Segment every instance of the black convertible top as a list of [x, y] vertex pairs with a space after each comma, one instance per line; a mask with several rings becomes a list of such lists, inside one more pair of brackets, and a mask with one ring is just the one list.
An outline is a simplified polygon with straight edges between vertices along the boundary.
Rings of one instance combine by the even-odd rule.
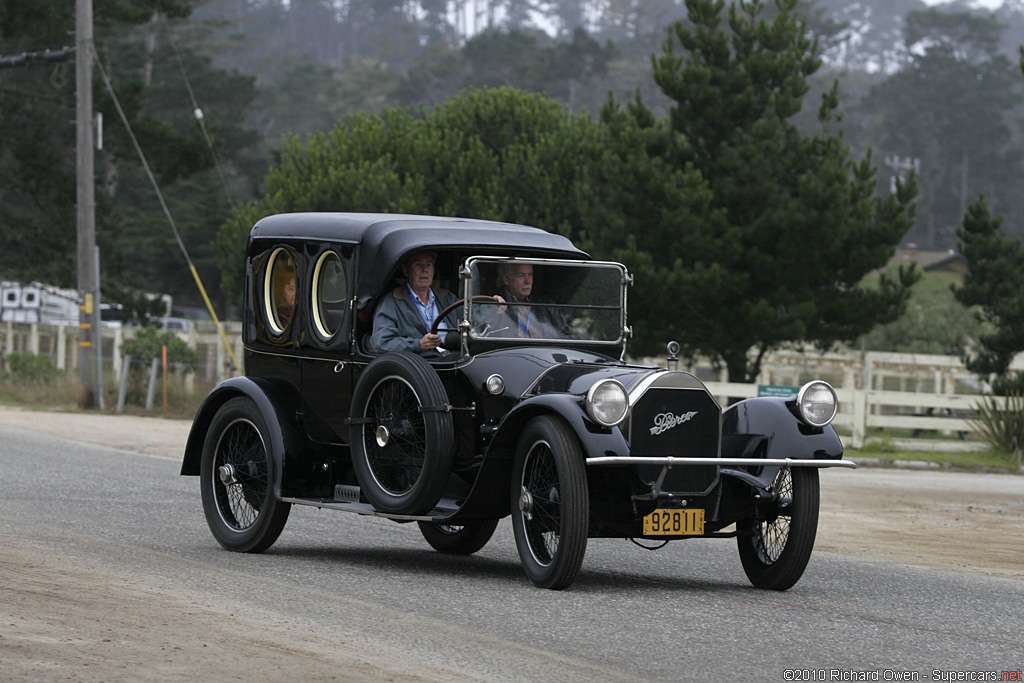
[[293, 213], [269, 216], [258, 221], [251, 231], [249, 246], [251, 256], [254, 240], [275, 239], [293, 239], [356, 243], [360, 245], [360, 269], [357, 286], [357, 295], [361, 303], [374, 296], [389, 283], [397, 265], [405, 255], [424, 249], [466, 249], [481, 254], [529, 255], [559, 258], [589, 259], [589, 255], [575, 247], [568, 238], [529, 226], [475, 219], [397, 214], [339, 213]]

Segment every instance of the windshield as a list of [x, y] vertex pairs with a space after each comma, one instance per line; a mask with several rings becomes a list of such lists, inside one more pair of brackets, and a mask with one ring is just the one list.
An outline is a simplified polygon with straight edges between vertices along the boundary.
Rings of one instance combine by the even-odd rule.
[[471, 296], [500, 296], [504, 301], [500, 303], [474, 300], [469, 312], [471, 338], [507, 338], [521, 340], [576, 340], [618, 344], [623, 336], [625, 296], [624, 292], [625, 270], [620, 264], [608, 263], [518, 259], [479, 259], [470, 259], [466, 271], [469, 275], [466, 290]]

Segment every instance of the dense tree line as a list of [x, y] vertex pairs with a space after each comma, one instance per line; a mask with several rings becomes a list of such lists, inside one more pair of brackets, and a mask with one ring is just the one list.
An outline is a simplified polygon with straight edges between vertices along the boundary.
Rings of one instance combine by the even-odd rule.
[[677, 24], [655, 64], [655, 80], [672, 103], [668, 117], [659, 117], [639, 99], [624, 107], [612, 101], [604, 105], [600, 119], [567, 115], [559, 102], [513, 89], [475, 89], [415, 115], [397, 108], [340, 122], [329, 134], [291, 140], [279, 165], [268, 175], [266, 197], [237, 214], [222, 233], [223, 264], [238, 283], [246, 234], [255, 219], [269, 213], [302, 210], [386, 211], [474, 216], [540, 225], [570, 236], [597, 257], [621, 259], [637, 273], [639, 306], [632, 313], [639, 352], [657, 351], [668, 338], [678, 339], [688, 355], [704, 354], [725, 367], [734, 381], [755, 381], [765, 352], [789, 341], [827, 345], [852, 338], [899, 315], [917, 273], [905, 270], [871, 288], [857, 286], [867, 273], [884, 265], [912, 221], [913, 182], [885, 198], [876, 197], [871, 159], [854, 162], [841, 138], [828, 131], [839, 105], [834, 91], [822, 99], [819, 135], [803, 136], [791, 120], [803, 105], [808, 77], [820, 67], [814, 45], [794, 11], [796, 0], [781, 1], [769, 20], [758, 3], [730, 8], [726, 19], [721, 1], [688, 0], [691, 26]]
[[[246, 122], [246, 110], [255, 97], [254, 78], [214, 67], [210, 56], [183, 45], [180, 50], [168, 38], [168, 21], [185, 21], [193, 8], [190, 0], [112, 0], [94, 3], [95, 56], [112, 79], [113, 91], [106, 90], [98, 72], [94, 75], [94, 102], [105, 123], [96, 162], [97, 241], [101, 252], [104, 297], [145, 308], [145, 291], [170, 292], [185, 299], [198, 300], [190, 276], [114, 104], [116, 96], [161, 185], [203, 279], [215, 283], [220, 279], [212, 252], [212, 237], [231, 209], [231, 193], [244, 200], [254, 196], [266, 163], [249, 154], [258, 136]], [[4, 249], [0, 250], [0, 277], [70, 287], [76, 283], [75, 152], [75, 54], [68, 61], [37, 63], [0, 71], [0, 232]], [[0, 55], [65, 45], [75, 29], [74, 4], [60, 0], [0, 0]], [[193, 85], [203, 96], [202, 112], [210, 122], [212, 148], [198, 123], [188, 92]], [[233, 167], [233, 187], [228, 195], [217, 180], [217, 162]]]
[[[1011, 182], [1021, 173], [1020, 80], [1004, 55], [1023, 24], [1018, 1], [993, 16], [959, 3], [931, 10], [918, 0], [872, 3], [874, 25], [855, 13], [864, 8], [835, 0], [749, 3], [764, 23], [726, 12], [726, 3], [671, 0], [403, 0], [97, 0], [96, 48], [157, 175], [193, 258], [221, 304], [236, 297], [230, 259], [219, 291], [217, 258], [239, 247], [219, 227], [228, 219], [236, 232], [255, 209], [232, 210], [262, 196], [260, 209], [288, 207], [286, 170], [304, 155], [372, 144], [374, 125], [428, 136], [431, 126], [457, 126], [451, 112], [523, 107], [539, 138], [528, 146], [517, 140], [494, 159], [472, 146], [481, 133], [470, 127], [456, 150], [427, 166], [402, 157], [349, 169], [352, 194], [309, 195], [317, 207], [455, 212], [525, 221], [572, 234], [597, 254], [622, 259], [648, 279], [646, 301], [666, 287], [702, 301], [756, 295], [718, 329], [675, 328], [668, 310], [653, 316], [643, 339], [685, 337], [693, 350], [717, 355], [736, 377], [750, 377], [757, 365], [721, 342], [751, 321], [771, 333], [741, 340], [757, 353], [784, 340], [847, 339], [899, 310], [911, 279], [896, 273], [871, 294], [857, 286], [857, 277], [901, 239], [936, 248], [956, 247], [956, 230], [970, 202], [983, 193], [1011, 239], [1024, 233], [1024, 200]], [[68, 284], [74, 282], [74, 93], [73, 62], [0, 69], [0, 229], [0, 277]], [[105, 146], [98, 163], [98, 234], [106, 293], [127, 300], [145, 288], [168, 291], [185, 304], [198, 299], [165, 221], [113, 110], [111, 96], [97, 84], [96, 100], [105, 120]], [[0, 0], [0, 55], [63, 45], [73, 26], [73, 2]], [[780, 287], [795, 254], [820, 234], [827, 286], [816, 292], [799, 281]], [[461, 180], [456, 169], [471, 160], [495, 171], [464, 179], [466, 203], [439, 202]], [[466, 88], [507, 88], [536, 94], [535, 105], [511, 104], [523, 94], [475, 95]], [[894, 157], [918, 160], [915, 178], [879, 164]], [[777, 31], [786, 49], [772, 55], [760, 31]], [[790, 68], [794, 82], [753, 78]], [[531, 192], [498, 200], [488, 194], [528, 186]], [[867, 312], [862, 324], [846, 320], [839, 309]], [[720, 311], [696, 307], [690, 318], [714, 319]], [[706, 70], [730, 76], [719, 83], [705, 81]], [[919, 184], [916, 216], [908, 203]], [[868, 233], [875, 247], [854, 247]], [[209, 141], [194, 115], [200, 106]], [[752, 154], [755, 145], [779, 155]], [[370, 159], [368, 146], [352, 159]], [[356, 130], [361, 140], [341, 143]]]

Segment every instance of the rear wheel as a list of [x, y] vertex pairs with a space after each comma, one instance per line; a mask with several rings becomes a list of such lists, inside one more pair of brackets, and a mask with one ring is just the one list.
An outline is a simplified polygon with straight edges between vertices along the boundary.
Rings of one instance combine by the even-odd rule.
[[554, 589], [564, 589], [573, 582], [581, 566], [586, 549], [589, 521], [589, 499], [583, 454], [574, 434], [563, 422], [549, 415], [530, 420], [520, 438], [516, 452], [511, 496], [513, 528], [518, 551], [525, 571], [533, 583], [539, 587]]
[[770, 489], [775, 503], [760, 507], [755, 514], [737, 525], [740, 532], [750, 532], [737, 538], [741, 562], [748, 578], [755, 587], [773, 590], [785, 590], [793, 586], [801, 577], [807, 565], [813, 548], [817, 527], [820, 496], [818, 470], [813, 468], [797, 467], [780, 469]]
[[418, 523], [421, 532], [427, 542], [438, 552], [456, 555], [470, 555], [481, 549], [491, 538], [499, 522], [495, 520], [473, 520], [461, 525], [452, 525], [440, 523], [424, 522]]
[[204, 512], [212, 534], [224, 548], [238, 552], [258, 553], [267, 549], [277, 540], [288, 518], [290, 505], [276, 499], [273, 492], [274, 477], [278, 475], [269, 447], [268, 429], [260, 412], [249, 398], [237, 397], [226, 402], [214, 416], [205, 439], [200, 472], [201, 494]]
[[423, 358], [409, 353], [389, 353], [376, 358], [361, 375], [353, 395], [350, 439], [353, 467], [364, 494], [376, 509], [391, 513], [416, 515], [430, 511], [441, 497], [452, 466], [454, 431], [447, 395], [435, 371]]

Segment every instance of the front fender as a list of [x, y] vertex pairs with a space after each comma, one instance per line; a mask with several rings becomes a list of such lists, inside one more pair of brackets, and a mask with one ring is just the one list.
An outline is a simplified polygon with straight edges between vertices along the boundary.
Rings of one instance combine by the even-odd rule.
[[629, 447], [619, 427], [607, 428], [596, 424], [589, 419], [583, 407], [583, 399], [572, 394], [552, 393], [527, 398], [507, 413], [500, 423], [489, 445], [488, 450], [504, 450], [514, 452], [520, 434], [529, 420], [540, 415], [556, 415], [565, 421], [577, 436], [586, 457], [618, 455], [624, 456], [629, 454]]
[[760, 435], [767, 439], [766, 458], [821, 459], [842, 459], [843, 447], [834, 428], [830, 424], [824, 428], [809, 427], [799, 420], [789, 406], [793, 399], [766, 397], [748, 399], [732, 405], [723, 412], [723, 436], [738, 435]]
[[[283, 474], [287, 455], [300, 453], [305, 446], [301, 430], [285, 418], [278, 406], [289, 406], [295, 401], [295, 396], [288, 396], [288, 389], [265, 378], [234, 377], [218, 384], [205, 398], [194, 419], [186, 445], [180, 475], [199, 476], [203, 448], [213, 417], [224, 403], [233, 398], [241, 396], [249, 398], [259, 410], [267, 426], [270, 452], [276, 466], [276, 472]], [[280, 497], [282, 476], [277, 476], [273, 484], [276, 497]]]

